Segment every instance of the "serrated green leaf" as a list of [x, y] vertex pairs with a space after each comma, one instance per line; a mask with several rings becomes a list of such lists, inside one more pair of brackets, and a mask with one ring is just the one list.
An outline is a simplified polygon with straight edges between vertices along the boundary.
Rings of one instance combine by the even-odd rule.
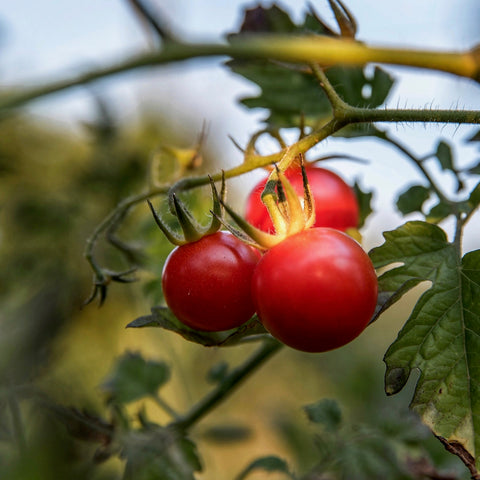
[[276, 456], [267, 456], [256, 459], [252, 462], [247, 468], [238, 475], [237, 480], [241, 480], [245, 479], [248, 475], [254, 471], [259, 470], [263, 470], [267, 472], [278, 472], [286, 474], [290, 478], [294, 478], [289, 469], [288, 465], [286, 461]]
[[357, 182], [354, 183], [353, 189], [357, 199], [359, 207], [359, 219], [358, 228], [361, 228], [364, 224], [367, 218], [372, 212], [371, 203], [373, 195], [373, 192], [364, 192], [361, 188]]
[[119, 358], [111, 374], [102, 386], [112, 399], [120, 403], [128, 403], [149, 395], [154, 395], [162, 385], [166, 383], [170, 377], [170, 369], [164, 362], [150, 361], [145, 360], [139, 353], [134, 353], [128, 352]]
[[342, 415], [341, 410], [337, 402], [331, 399], [321, 399], [319, 402], [305, 406], [304, 410], [309, 420], [314, 423], [321, 424], [329, 431], [334, 431], [338, 429], [342, 422]]
[[445, 234], [439, 227], [423, 222], [409, 222], [396, 230], [384, 233], [385, 243], [371, 252], [371, 257], [376, 268], [399, 263], [403, 264], [388, 271], [379, 277], [380, 290], [394, 292], [408, 282], [429, 282], [430, 286], [420, 297], [409, 318], [385, 356], [386, 371], [386, 392], [392, 395], [402, 389], [413, 369], [418, 369], [420, 373], [411, 407], [432, 431], [447, 442], [459, 444], [474, 457], [478, 466], [480, 458], [480, 400], [478, 388], [480, 381], [480, 251], [469, 252], [460, 260], [456, 246], [448, 242]]
[[424, 203], [430, 196], [430, 189], [424, 186], [420, 185], [414, 185], [409, 187], [406, 191], [399, 195], [396, 204], [399, 211], [404, 215], [415, 212], [422, 212], [422, 208]]

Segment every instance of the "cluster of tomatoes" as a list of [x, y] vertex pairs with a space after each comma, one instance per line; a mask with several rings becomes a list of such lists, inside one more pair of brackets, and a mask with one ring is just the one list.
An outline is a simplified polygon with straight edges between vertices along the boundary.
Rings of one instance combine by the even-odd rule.
[[[369, 257], [358, 243], [343, 231], [357, 226], [359, 215], [358, 203], [354, 192], [337, 174], [309, 164], [305, 169], [315, 204], [316, 221], [314, 226], [286, 238], [263, 254], [230, 233], [220, 231], [174, 249], [165, 263], [162, 279], [163, 291], [168, 306], [180, 321], [191, 328], [207, 331], [222, 331], [237, 327], [248, 321], [255, 312], [266, 329], [276, 338], [290, 347], [307, 352], [321, 352], [338, 348], [356, 338], [367, 326], [374, 312], [377, 301], [377, 277]], [[266, 178], [256, 186], [248, 198], [245, 217], [248, 222], [266, 232], [273, 230], [272, 222], [260, 196], [265, 186]], [[303, 191], [303, 177], [299, 168], [290, 168], [285, 174], [300, 197]]]

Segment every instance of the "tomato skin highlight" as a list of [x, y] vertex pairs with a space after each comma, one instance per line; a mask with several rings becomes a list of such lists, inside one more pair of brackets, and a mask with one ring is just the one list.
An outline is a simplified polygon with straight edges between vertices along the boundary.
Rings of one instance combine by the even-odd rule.
[[[329, 227], [344, 231], [350, 228], [357, 228], [359, 221], [359, 208], [356, 196], [351, 187], [339, 176], [333, 172], [313, 165], [305, 166], [307, 176], [315, 203], [316, 218], [314, 227]], [[245, 214], [246, 220], [254, 226], [264, 231], [272, 233], [274, 228], [267, 210], [261, 199], [261, 194], [265, 186], [267, 179], [263, 179], [254, 188], [247, 199]], [[303, 180], [300, 168], [293, 166], [284, 173], [299, 196], [303, 198]]]
[[374, 312], [377, 301], [378, 284], [376, 274], [368, 255], [356, 241], [342, 232], [328, 228], [312, 228], [289, 237], [265, 253], [256, 267], [252, 282], [252, 292], [258, 316], [267, 330], [276, 338], [290, 347], [307, 352], [322, 352], [334, 349], [347, 344], [359, 335], [367, 326]]
[[216, 232], [195, 242], [177, 247], [170, 253], [164, 266], [162, 277], [162, 288], [167, 305], [181, 322], [194, 329], [208, 331], [221, 331], [237, 327], [249, 320], [254, 313], [254, 307], [251, 292], [251, 281], [255, 267], [260, 257], [258, 252], [227, 232]]

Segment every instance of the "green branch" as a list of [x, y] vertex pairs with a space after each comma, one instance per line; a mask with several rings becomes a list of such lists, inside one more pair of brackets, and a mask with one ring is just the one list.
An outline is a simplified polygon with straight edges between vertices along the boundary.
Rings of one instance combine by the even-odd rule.
[[129, 59], [105, 67], [92, 70], [72, 77], [68, 76], [63, 79], [7, 95], [0, 102], [0, 111], [17, 108], [35, 99], [115, 75], [144, 68], [201, 57], [226, 56], [239, 59], [270, 59], [295, 63], [317, 63], [325, 66], [332, 65], [340, 65], [361, 66], [370, 63], [395, 64], [441, 71], [478, 80], [480, 75], [480, 47], [462, 52], [435, 51], [373, 47], [347, 39], [339, 39], [322, 36], [314, 36], [294, 37], [282, 35], [257, 35], [243, 38], [230, 44], [193, 44], [178, 42], [167, 42], [160, 51], [139, 54]]
[[243, 364], [231, 371], [220, 383], [216, 388], [211, 391], [197, 403], [181, 418], [173, 422], [170, 427], [184, 431], [187, 430], [212, 410], [231, 393], [236, 386], [256, 370], [277, 351], [283, 346], [277, 341], [273, 339], [266, 339], [263, 343]]
[[358, 123], [393, 122], [397, 123], [408, 122], [435, 123], [474, 124], [480, 124], [480, 111], [470, 110], [422, 109], [367, 109], [348, 106], [346, 109], [342, 109], [339, 117], [344, 120], [349, 124]]

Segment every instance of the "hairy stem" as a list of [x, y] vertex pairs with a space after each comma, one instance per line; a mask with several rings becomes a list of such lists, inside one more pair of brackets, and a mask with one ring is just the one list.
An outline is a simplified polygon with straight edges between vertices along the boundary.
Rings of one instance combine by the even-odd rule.
[[217, 387], [211, 391], [197, 403], [181, 418], [173, 422], [170, 426], [177, 429], [186, 431], [212, 410], [222, 401], [233, 392], [234, 388], [242, 381], [252, 374], [256, 370], [276, 352], [280, 349], [281, 344], [275, 340], [271, 339], [266, 339], [263, 343], [243, 364], [231, 371], [231, 373], [225, 377]]

